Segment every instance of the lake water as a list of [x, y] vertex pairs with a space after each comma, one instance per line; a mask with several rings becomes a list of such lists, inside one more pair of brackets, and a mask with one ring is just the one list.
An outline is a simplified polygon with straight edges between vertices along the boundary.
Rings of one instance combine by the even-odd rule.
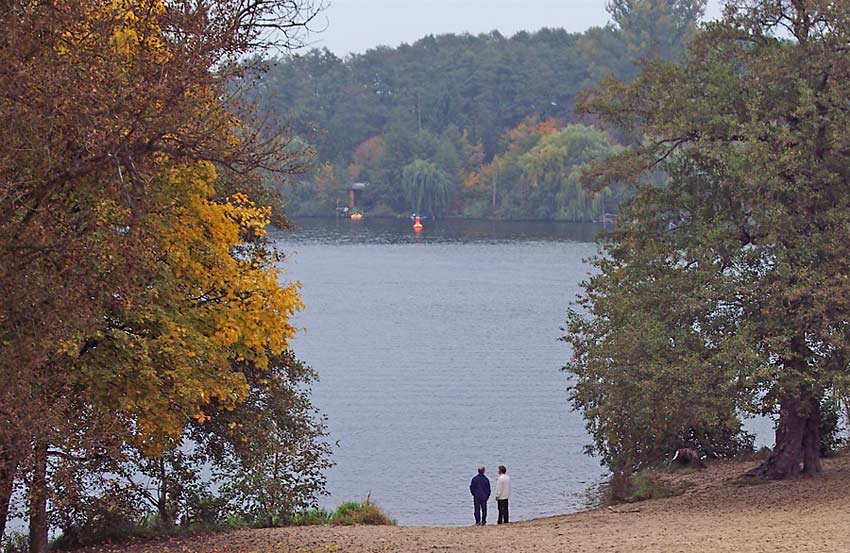
[[[593, 238], [603, 228], [599, 225], [465, 221], [429, 221], [417, 237], [407, 221], [302, 219], [294, 232], [276, 232], [272, 236], [280, 250], [287, 254], [286, 279], [301, 279], [307, 308], [296, 316], [296, 325], [307, 328], [292, 343], [297, 354], [319, 371], [322, 380], [314, 387], [314, 402], [328, 417], [332, 440], [340, 442], [334, 453], [335, 467], [328, 472], [329, 495], [321, 503], [330, 508], [344, 501], [371, 496], [402, 524], [444, 526], [473, 524], [472, 504], [467, 485], [479, 464], [484, 464], [493, 483], [497, 465], [505, 464], [512, 479], [511, 520], [521, 520], [581, 510], [587, 506], [605, 473], [596, 460], [581, 452], [588, 439], [580, 414], [571, 412], [566, 397], [567, 377], [559, 370], [570, 354], [566, 345], [558, 341], [567, 305], [574, 299], [590, 269], [582, 260], [597, 253]], [[772, 421], [765, 417], [747, 420], [746, 427], [757, 435], [757, 446], [772, 445]], [[11, 519], [8, 530], [25, 531], [22, 519]], [[495, 501], [490, 499], [488, 522], [496, 521]]]
[[[330, 439], [340, 442], [333, 455], [336, 466], [327, 473], [330, 496], [321, 500], [328, 507], [370, 495], [403, 525], [453, 526], [473, 524], [469, 481], [479, 464], [484, 464], [493, 483], [497, 465], [505, 463], [512, 480], [511, 515], [513, 521], [571, 512], [587, 508], [606, 472], [581, 450], [589, 440], [579, 414], [571, 411], [566, 399], [567, 377], [559, 370], [570, 354], [567, 346], [558, 340], [566, 308], [579, 292], [590, 268], [582, 260], [597, 253], [593, 238], [603, 228], [599, 225], [468, 221], [426, 221], [425, 231], [414, 235], [409, 221], [300, 219], [294, 232], [275, 232], [271, 238], [287, 257], [285, 278], [302, 280], [306, 309], [297, 315], [294, 323], [305, 328], [292, 343], [297, 355], [318, 370], [322, 379], [314, 388], [313, 401], [329, 418]], [[747, 420], [746, 427], [757, 435], [756, 446], [772, 445], [772, 420], [765, 417]], [[6, 529], [24, 532], [23, 520], [13, 518]], [[496, 521], [495, 500], [490, 499], [488, 522]]]
[[[479, 464], [485, 465], [494, 485], [497, 465], [505, 463], [512, 480], [511, 514], [514, 521], [580, 510], [588, 504], [588, 489], [601, 481], [604, 472], [596, 461], [581, 450], [589, 440], [579, 414], [571, 412], [566, 397], [567, 377], [559, 370], [569, 356], [569, 348], [559, 340], [566, 307], [575, 297], [589, 267], [582, 260], [596, 253], [593, 237], [602, 227], [582, 224], [425, 221], [425, 231], [415, 236], [408, 221], [303, 219], [294, 232], [273, 235], [278, 247], [287, 254], [287, 278], [301, 280], [306, 309], [294, 319], [305, 330], [292, 343], [296, 353], [318, 371], [322, 380], [314, 387], [314, 402], [328, 416], [331, 439], [340, 441], [334, 455], [336, 466], [327, 473], [330, 496], [322, 501], [328, 506], [369, 495], [403, 525], [467, 525], [473, 523], [469, 482]], [[496, 521], [495, 500], [491, 500], [489, 522]]]

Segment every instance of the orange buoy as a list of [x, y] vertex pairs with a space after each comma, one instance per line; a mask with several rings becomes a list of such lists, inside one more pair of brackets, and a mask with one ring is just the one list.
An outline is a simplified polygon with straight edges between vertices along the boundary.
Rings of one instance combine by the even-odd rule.
[[413, 226], [414, 231], [418, 232], [422, 230], [423, 229], [423, 225], [422, 224], [419, 216], [416, 216], [415, 219]]

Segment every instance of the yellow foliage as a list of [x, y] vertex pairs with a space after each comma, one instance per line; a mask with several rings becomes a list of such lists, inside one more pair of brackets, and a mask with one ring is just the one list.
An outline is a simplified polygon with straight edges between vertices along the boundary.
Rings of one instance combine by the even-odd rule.
[[169, 58], [169, 54], [166, 44], [160, 38], [162, 31], [159, 25], [159, 19], [167, 12], [163, 0], [96, 0], [86, 4], [86, 12], [77, 16], [78, 26], [64, 30], [63, 36], [64, 42], [57, 47], [60, 55], [73, 56], [77, 50], [95, 47], [98, 41], [103, 38], [103, 28], [111, 29], [108, 39], [113, 55], [129, 61], [142, 50], [155, 55], [157, 60], [161, 62]]
[[270, 221], [272, 210], [270, 206], [263, 206], [259, 207], [243, 193], [235, 193], [224, 205], [226, 214], [238, 225], [243, 236], [265, 237], [266, 233], [266, 228]]
[[[79, 335], [52, 345], [72, 371], [76, 386], [91, 404], [116, 416], [147, 451], [156, 453], [181, 434], [188, 422], [206, 420], [203, 407], [213, 403], [226, 410], [247, 396], [248, 388], [243, 375], [231, 366], [234, 359], [265, 369], [269, 355], [282, 353], [295, 333], [289, 318], [302, 307], [298, 283], [281, 284], [281, 274], [272, 257], [251, 242], [265, 236], [272, 209], [257, 205], [245, 194], [237, 193], [220, 202], [215, 199], [216, 168], [209, 162], [178, 163], [161, 153], [129, 161], [145, 183], [137, 201], [124, 203], [124, 196], [100, 194], [101, 180], [121, 183], [113, 188], [122, 191], [126, 175], [95, 174], [80, 203], [95, 214], [92, 223], [112, 248], [104, 248], [92, 272], [101, 271], [113, 297], [96, 332], [82, 328]], [[164, 94], [147, 97], [139, 83], [159, 82], [150, 78], [165, 61], [181, 60], [162, 30], [166, 9], [164, 0], [94, 0], [78, 4], [54, 51], [61, 64], [82, 68], [93, 102], [79, 104], [101, 110], [131, 102], [144, 112], [133, 118], [107, 120], [110, 136], [132, 135], [136, 125], [162, 117]], [[217, 160], [242, 147], [236, 131], [242, 124], [226, 110], [207, 80], [180, 88], [175, 102], [187, 108], [182, 113], [194, 126], [184, 135], [210, 145]], [[178, 142], [176, 127], [163, 126], [162, 143]], [[55, 10], [70, 9], [67, 0], [52, 2]]]
[[[264, 236], [271, 209], [257, 206], [244, 194], [235, 194], [223, 202], [213, 201], [216, 170], [210, 162], [187, 165], [165, 167], [150, 183], [158, 196], [152, 198], [161, 206], [128, 232], [134, 247], [128, 263], [146, 265], [151, 271], [150, 283], [139, 297], [128, 298], [115, 317], [121, 321], [105, 331], [101, 354], [92, 353], [76, 361], [80, 370], [93, 383], [101, 403], [113, 403], [119, 414], [132, 420], [139, 445], [152, 454], [180, 435], [188, 419], [204, 423], [203, 406], [213, 402], [228, 410], [247, 395], [248, 387], [241, 372], [233, 370], [231, 362], [238, 359], [266, 369], [268, 354], [278, 354], [286, 349], [296, 330], [289, 318], [302, 307], [298, 283], [280, 284], [281, 274], [271, 257], [245, 243], [245, 236]], [[59, 344], [65, 354], [73, 351], [69, 344]], [[124, 397], [114, 398], [116, 388], [123, 391]]]

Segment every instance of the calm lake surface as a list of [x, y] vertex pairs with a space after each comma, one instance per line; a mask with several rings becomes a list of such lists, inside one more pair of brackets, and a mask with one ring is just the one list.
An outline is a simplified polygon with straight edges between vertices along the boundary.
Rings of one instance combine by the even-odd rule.
[[[596, 253], [593, 237], [603, 228], [597, 225], [466, 221], [425, 221], [425, 230], [416, 237], [409, 221], [300, 219], [294, 232], [273, 234], [278, 248], [287, 254], [286, 279], [302, 281], [306, 309], [294, 319], [304, 330], [292, 343], [297, 355], [318, 370], [321, 380], [314, 388], [314, 402], [328, 416], [331, 439], [340, 441], [334, 455], [336, 466], [327, 473], [330, 496], [322, 501], [328, 506], [369, 495], [403, 525], [466, 525], [474, 523], [468, 484], [478, 465], [483, 463], [494, 485], [497, 465], [505, 464], [512, 479], [511, 517], [518, 520], [576, 511], [588, 505], [588, 489], [600, 482], [604, 473], [597, 460], [581, 452], [588, 439], [580, 414], [571, 412], [566, 397], [567, 377], [559, 370], [570, 354], [567, 345], [558, 341], [566, 307], [574, 299], [590, 268], [582, 260]], [[488, 523], [496, 523], [495, 500], [491, 498]]]

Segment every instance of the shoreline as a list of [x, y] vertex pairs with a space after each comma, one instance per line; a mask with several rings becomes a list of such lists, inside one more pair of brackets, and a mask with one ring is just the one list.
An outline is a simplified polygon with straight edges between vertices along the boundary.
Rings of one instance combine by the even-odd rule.
[[448, 527], [384, 526], [312, 526], [245, 530], [152, 542], [104, 546], [85, 550], [107, 553], [189, 553], [215, 551], [234, 553], [318, 553], [322, 552], [373, 553], [388, 551], [399, 553], [451, 552], [498, 553], [504, 552], [663, 553], [698, 551], [749, 553], [769, 551], [821, 552], [850, 551], [850, 532], [845, 531], [850, 523], [850, 456], [844, 455], [824, 460], [824, 472], [818, 476], [746, 485], [736, 479], [759, 461], [724, 461], [712, 463], [707, 470], [684, 474], [672, 473], [669, 479], [690, 481], [688, 489], [681, 495], [499, 525]]

